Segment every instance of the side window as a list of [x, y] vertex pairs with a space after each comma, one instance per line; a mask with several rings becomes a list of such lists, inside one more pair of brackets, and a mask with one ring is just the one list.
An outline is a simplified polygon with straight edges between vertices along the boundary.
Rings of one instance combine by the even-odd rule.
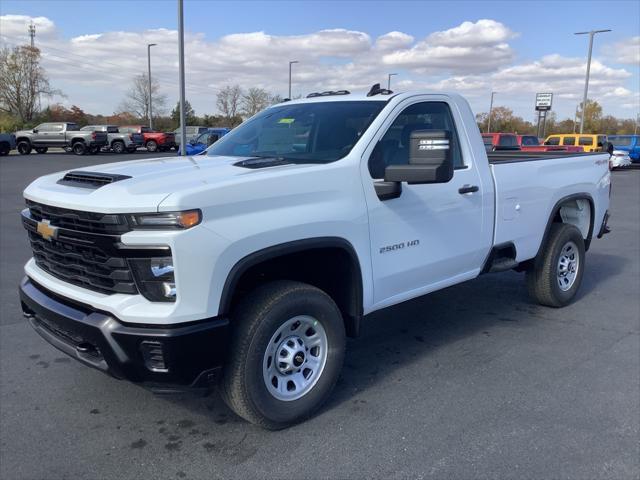
[[561, 144], [558, 142], [560, 141], [559, 137], [549, 137], [545, 143], [545, 145], [549, 145], [554, 146]]
[[563, 146], [571, 146], [575, 145], [575, 137], [571, 136], [566, 136], [568, 137], [564, 137], [562, 143]]
[[517, 146], [517, 139], [515, 136], [511, 135], [500, 135], [499, 143], [498, 144], [499, 146], [512, 147]]
[[49, 124], [49, 130], [47, 131], [56, 132], [62, 132], [64, 129], [64, 125], [59, 123], [54, 123], [56, 124]]
[[50, 126], [51, 128], [51, 124], [45, 123], [43, 123], [34, 128], [39, 132], [47, 132], [51, 131]]
[[586, 136], [581, 136], [579, 139], [579, 145], [584, 146], [591, 146], [592, 144], [592, 137]]
[[538, 145], [538, 141], [537, 137], [531, 136], [523, 136], [522, 139], [522, 145], [525, 146], [536, 146]]
[[425, 130], [448, 130], [451, 135], [451, 151], [453, 159], [454, 168], [459, 169], [465, 167], [462, 156], [454, 121], [448, 105], [444, 102], [423, 102], [408, 106], [398, 116], [378, 143], [371, 155], [368, 166], [372, 178], [383, 178], [386, 167], [390, 165], [409, 164], [410, 139], [412, 131]]

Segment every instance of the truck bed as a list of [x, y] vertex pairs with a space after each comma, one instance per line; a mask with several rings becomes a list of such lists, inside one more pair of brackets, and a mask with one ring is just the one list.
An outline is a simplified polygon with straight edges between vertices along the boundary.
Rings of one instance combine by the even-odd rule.
[[603, 152], [586, 152], [556, 151], [539, 152], [531, 151], [498, 151], [486, 153], [490, 164], [496, 164], [544, 160], [560, 159], [570, 157], [586, 157], [603, 154]]

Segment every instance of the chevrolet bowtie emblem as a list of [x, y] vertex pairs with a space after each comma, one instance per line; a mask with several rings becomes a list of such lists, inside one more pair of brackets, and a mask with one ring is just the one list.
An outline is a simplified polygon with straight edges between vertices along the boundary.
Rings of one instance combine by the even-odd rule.
[[50, 241], [53, 239], [57, 238], [58, 228], [54, 226], [51, 226], [49, 220], [44, 220], [37, 223], [37, 232], [46, 240]]

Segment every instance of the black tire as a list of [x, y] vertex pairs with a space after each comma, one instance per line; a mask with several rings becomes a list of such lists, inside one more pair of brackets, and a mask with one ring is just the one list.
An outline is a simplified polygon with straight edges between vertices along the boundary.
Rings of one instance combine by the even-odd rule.
[[0, 156], [7, 156], [9, 153], [11, 149], [10, 150], [10, 146], [7, 142], [3, 142], [1, 143], [0, 144]]
[[79, 142], [74, 143], [72, 146], [72, 150], [75, 155], [83, 155], [85, 154], [87, 150], [85, 145], [84, 142], [79, 141]]
[[[228, 361], [224, 371], [220, 391], [223, 399], [232, 410], [248, 421], [268, 429], [281, 429], [303, 420], [313, 414], [328, 398], [336, 382], [343, 363], [346, 340], [343, 320], [340, 311], [332, 299], [325, 293], [317, 288], [307, 284], [289, 281], [275, 281], [259, 287], [244, 298], [232, 316], [233, 330]], [[290, 400], [277, 399], [269, 390], [262, 372], [268, 346], [279, 328], [295, 317], [303, 315], [319, 321], [326, 335], [326, 361], [323, 368], [308, 391], [299, 398]]]
[[35, 150], [38, 154], [43, 154], [47, 152], [48, 151], [48, 147], [36, 147]]
[[17, 151], [22, 155], [28, 155], [32, 152], [32, 148], [31, 144], [27, 141], [22, 141], [17, 144]]
[[115, 154], [123, 154], [125, 150], [125, 146], [124, 142], [120, 141], [115, 141], [111, 144], [111, 148]]
[[[583, 238], [579, 229], [573, 225], [558, 223], [553, 223], [550, 229], [548, 238], [543, 249], [535, 260], [533, 266], [526, 274], [527, 287], [531, 299], [542, 305], [559, 308], [569, 304], [575, 296], [581, 284], [585, 266], [585, 247]], [[575, 247], [575, 252], [573, 256], [577, 258], [577, 263], [573, 265], [575, 269], [575, 277], [571, 284], [567, 277], [562, 277], [560, 273], [560, 259], [571, 242]], [[561, 282], [566, 283], [564, 290], [560, 285]]]
[[155, 152], [158, 150], [158, 146], [157, 142], [153, 140], [149, 140], [145, 145], [148, 152], [154, 153]]

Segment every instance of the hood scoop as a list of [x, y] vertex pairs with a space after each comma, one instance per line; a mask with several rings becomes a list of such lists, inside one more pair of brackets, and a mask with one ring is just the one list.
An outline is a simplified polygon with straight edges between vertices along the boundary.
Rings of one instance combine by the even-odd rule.
[[63, 185], [77, 187], [81, 188], [96, 189], [108, 184], [127, 179], [132, 178], [132, 177], [125, 175], [111, 174], [94, 172], [80, 171], [70, 171], [63, 178], [57, 181], [58, 184]]

